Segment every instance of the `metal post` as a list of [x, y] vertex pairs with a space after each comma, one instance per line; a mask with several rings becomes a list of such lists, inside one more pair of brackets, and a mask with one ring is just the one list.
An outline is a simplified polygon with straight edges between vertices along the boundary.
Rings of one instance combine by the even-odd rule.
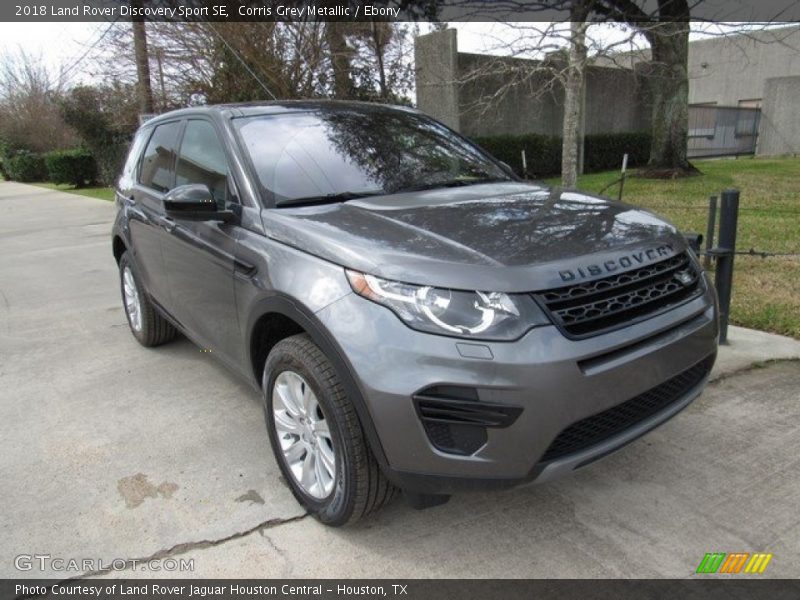
[[628, 155], [626, 152], [623, 156], [623, 160], [622, 165], [620, 182], [618, 196], [618, 201], [622, 203], [623, 192], [626, 176], [627, 165], [628, 159]]
[[526, 156], [526, 152], [524, 148], [521, 151], [522, 168], [523, 172], [523, 176], [526, 180], [528, 177], [528, 173]]
[[720, 344], [727, 344], [727, 335], [732, 288], [733, 268], [736, 245], [736, 241], [739, 201], [739, 191], [735, 189], [729, 189], [722, 192], [721, 197], [719, 237], [719, 244], [715, 252], [717, 259], [715, 284], [719, 298], [720, 322]]
[[716, 226], [717, 202], [717, 196], [713, 195], [709, 199], [709, 209], [707, 226], [706, 241], [704, 261], [704, 268], [709, 269], [711, 265], [711, 257], [710, 252], [714, 245], [714, 238]]

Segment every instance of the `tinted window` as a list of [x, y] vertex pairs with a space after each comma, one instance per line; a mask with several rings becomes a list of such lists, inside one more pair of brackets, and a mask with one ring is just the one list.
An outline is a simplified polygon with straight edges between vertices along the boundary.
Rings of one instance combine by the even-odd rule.
[[181, 145], [176, 172], [176, 185], [197, 184], [204, 184], [208, 186], [218, 204], [223, 205], [227, 198], [227, 189], [228, 167], [226, 156], [215, 130], [211, 123], [201, 120], [190, 120], [187, 124]]
[[349, 193], [360, 194], [370, 193], [379, 194], [508, 178], [506, 174], [478, 148], [455, 135], [442, 125], [425, 117], [399, 111], [342, 109], [279, 115], [268, 115], [236, 119], [235, 123], [256, 170], [261, 185], [279, 204], [301, 199]]
[[161, 192], [165, 192], [171, 189], [173, 179], [177, 138], [180, 126], [178, 121], [157, 126], [154, 131], [148, 143], [143, 156], [139, 176], [139, 183]]
[[147, 141], [147, 132], [141, 129], [136, 135], [131, 145], [128, 156], [119, 179], [119, 188], [123, 190], [129, 188], [133, 185], [136, 166], [145, 142]]

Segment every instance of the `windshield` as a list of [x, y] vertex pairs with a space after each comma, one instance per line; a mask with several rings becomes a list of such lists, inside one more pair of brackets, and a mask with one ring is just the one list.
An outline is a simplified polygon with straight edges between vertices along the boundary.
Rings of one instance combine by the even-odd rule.
[[510, 179], [508, 175], [479, 149], [429, 118], [399, 111], [337, 109], [309, 112], [237, 118], [234, 122], [253, 164], [263, 190], [278, 205], [300, 204], [304, 201], [342, 201], [358, 197]]

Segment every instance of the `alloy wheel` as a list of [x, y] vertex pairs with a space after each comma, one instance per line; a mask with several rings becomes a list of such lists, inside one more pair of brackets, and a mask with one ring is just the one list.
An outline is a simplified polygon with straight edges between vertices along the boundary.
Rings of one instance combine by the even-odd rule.
[[142, 312], [138, 289], [131, 270], [129, 266], [125, 266], [123, 273], [123, 285], [125, 308], [132, 327], [136, 332], [140, 332], [142, 328]]
[[277, 436], [284, 459], [297, 484], [308, 494], [315, 499], [324, 499], [333, 491], [336, 475], [336, 456], [328, 422], [310, 385], [300, 374], [288, 370], [280, 373], [275, 379], [272, 396], [272, 408], [274, 424]]

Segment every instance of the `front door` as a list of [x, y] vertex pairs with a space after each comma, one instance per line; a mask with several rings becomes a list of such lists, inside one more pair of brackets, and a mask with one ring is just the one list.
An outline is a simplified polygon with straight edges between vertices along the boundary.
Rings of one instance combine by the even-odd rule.
[[162, 242], [166, 235], [164, 221], [166, 217], [163, 206], [163, 195], [174, 185], [176, 149], [182, 124], [179, 120], [158, 125], [153, 131], [147, 143], [139, 164], [137, 178], [129, 192], [130, 196], [125, 199], [129, 206], [129, 221], [132, 246], [139, 275], [148, 294], [159, 304], [163, 306], [168, 302], [169, 292], [162, 254]]
[[[218, 353], [223, 360], [237, 364], [241, 361], [242, 346], [234, 294], [233, 273], [238, 224], [213, 221], [192, 221], [176, 218], [170, 225], [171, 229], [163, 246], [163, 255], [170, 288], [169, 310], [204, 349]], [[175, 185], [206, 184], [221, 209], [229, 209], [239, 202], [234, 195], [226, 153], [212, 122], [199, 118], [187, 120], [178, 153]]]

